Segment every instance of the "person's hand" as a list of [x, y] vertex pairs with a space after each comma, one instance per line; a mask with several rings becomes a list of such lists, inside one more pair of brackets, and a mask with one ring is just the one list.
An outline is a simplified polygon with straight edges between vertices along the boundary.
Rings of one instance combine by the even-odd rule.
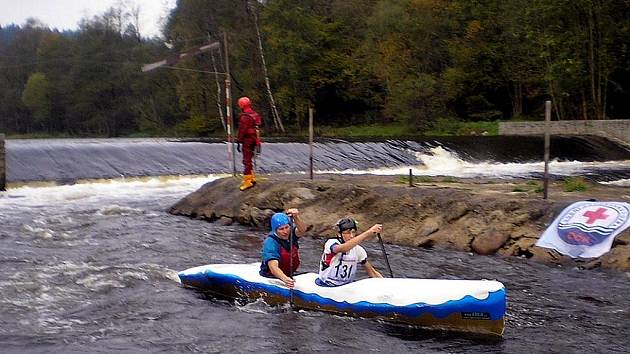
[[299, 210], [296, 208], [289, 208], [286, 212], [286, 214], [290, 217], [295, 217], [299, 216]]
[[287, 277], [285, 277], [287, 278], [282, 280], [284, 284], [286, 287], [291, 289], [294, 288], [295, 284], [295, 280], [291, 278]]
[[257, 144], [255, 148], [255, 150], [256, 154], [260, 154], [261, 152], [261, 145], [259, 144]]
[[382, 232], [383, 228], [382, 224], [376, 224], [372, 226], [368, 231], [374, 233], [374, 234]]
[[237, 143], [237, 151], [240, 152], [241, 152], [241, 147], [240, 143]]

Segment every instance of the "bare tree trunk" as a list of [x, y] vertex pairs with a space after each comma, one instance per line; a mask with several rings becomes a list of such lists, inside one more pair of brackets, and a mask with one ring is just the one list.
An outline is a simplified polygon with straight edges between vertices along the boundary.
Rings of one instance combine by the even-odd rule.
[[262, 41], [257, 18], [255, 6], [249, 1], [247, 2], [253, 17], [257, 35], [258, 45], [261, 61], [263, 68], [264, 75], [266, 88], [269, 99], [273, 117], [276, 128], [280, 128], [280, 129], [284, 134], [285, 130], [281, 118], [278, 113], [274, 98], [271, 90], [269, 77], [267, 69], [262, 45]]
[[518, 82], [513, 82], [513, 91], [510, 95], [512, 100], [512, 116], [515, 117], [520, 116], [522, 113], [522, 83]]
[[582, 104], [582, 116], [583, 120], [588, 120], [588, 106], [587, 102], [586, 95], [582, 89], [581, 97], [582, 95], [582, 100], [581, 98]]
[[595, 117], [598, 118], [598, 107], [597, 102], [596, 83], [595, 85], [596, 77], [595, 62], [594, 35], [593, 37], [594, 26], [593, 13], [592, 8], [589, 8], [588, 13], [588, 53], [589, 51], [588, 61], [590, 81], [591, 91], [591, 96]]
[[130, 3], [130, 10], [129, 10], [132, 21], [132, 26], [133, 26], [135, 30], [135, 34], [136, 38], [139, 43], [141, 42], [140, 21], [140, 7], [137, 5], [131, 5]]
[[561, 102], [559, 102], [560, 98], [556, 97], [554, 93], [553, 82], [549, 81], [549, 89], [552, 102], [554, 106], [557, 118], [558, 121], [563, 120], [563, 114], [562, 110], [563, 110]]
[[222, 90], [219, 79], [218, 72], [215, 59], [214, 54], [215, 53], [211, 52], [211, 57], [215, 79], [216, 86], [217, 90], [217, 96], [216, 94], [217, 100], [216, 99], [217, 108], [219, 113], [219, 117], [221, 121], [224, 131], [227, 131], [226, 125], [223, 113], [223, 108], [221, 104], [222, 92]]
[[606, 119], [606, 109], [607, 93], [609, 69], [608, 64], [608, 52], [604, 40], [604, 26], [602, 15], [603, 9], [601, 8], [602, 4], [597, 2], [597, 22], [598, 56], [599, 69], [598, 72], [598, 107], [599, 105], [598, 114], [600, 119]]
[[606, 119], [606, 109], [607, 97], [608, 77], [608, 73], [606, 73], [604, 81], [604, 88], [602, 106], [602, 119]]

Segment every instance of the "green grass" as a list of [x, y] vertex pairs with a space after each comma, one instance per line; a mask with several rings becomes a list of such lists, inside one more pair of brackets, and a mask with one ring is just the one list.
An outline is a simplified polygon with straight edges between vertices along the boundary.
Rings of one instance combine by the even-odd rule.
[[445, 118], [441, 118], [434, 123], [432, 128], [425, 132], [424, 135], [433, 136], [453, 136], [498, 135], [498, 131], [499, 121], [489, 121], [467, 122], [463, 122], [453, 119]]
[[498, 135], [498, 121], [463, 122], [453, 119], [438, 119], [429, 130], [422, 132], [416, 131], [415, 127], [410, 127], [400, 123], [361, 125], [342, 127], [315, 126], [315, 135], [319, 137], [344, 137], [355, 138], [378, 137], [388, 137], [393, 138], [415, 136], [461, 136]]
[[565, 179], [563, 183], [563, 190], [566, 192], [584, 191], [588, 189], [588, 184], [583, 178], [579, 177], [570, 177], [566, 179]]
[[[414, 184], [415, 183], [431, 183], [435, 182], [433, 178], [428, 176], [413, 176], [412, 180]], [[402, 184], [409, 184], [409, 176], [407, 175], [398, 175], [396, 178], [396, 182]]]
[[404, 125], [396, 124], [380, 125], [382, 124], [375, 124], [371, 125], [362, 125], [343, 127], [331, 127], [325, 126], [315, 127], [315, 135], [319, 137], [397, 137], [414, 135], [414, 132], [408, 127]]
[[[315, 137], [342, 138], [401, 138], [421, 136], [459, 136], [498, 135], [498, 121], [463, 122], [453, 118], [441, 118], [432, 123], [430, 128], [424, 132], [418, 131], [417, 127], [397, 122], [382, 124], [355, 125], [344, 127], [338, 127], [315, 125]], [[221, 129], [211, 131], [203, 117], [195, 119], [189, 119], [166, 132], [144, 131], [130, 133], [121, 137], [158, 137], [162, 136], [183, 137], [224, 137], [225, 133]], [[38, 132], [27, 134], [10, 134], [5, 138], [10, 139], [62, 138], [71, 138], [88, 137], [96, 138], [100, 136], [82, 134], [76, 135], [57, 133], [53, 134]], [[285, 133], [277, 132], [271, 126], [263, 128], [263, 136], [276, 137], [308, 137], [308, 127], [304, 127], [300, 130], [288, 125]]]
[[530, 180], [522, 184], [518, 185], [513, 188], [511, 192], [523, 192], [527, 193], [531, 192], [538, 193], [542, 193], [544, 190], [543, 185], [539, 182], [541, 181], [534, 180]]
[[36, 133], [22, 134], [14, 134], [6, 135], [5, 138], [8, 139], [54, 139], [71, 138], [76, 137], [69, 134], [52, 134], [41, 132], [34, 132]]
[[416, 181], [422, 183], [433, 183], [434, 181], [435, 180], [431, 177], [427, 176], [417, 176], [419, 177], [414, 177], [414, 181]]
[[[450, 176], [445, 176], [440, 179], [438, 179], [428, 176], [413, 176], [412, 183], [433, 183], [437, 182], [448, 183], [455, 183], [458, 181], [454, 177]], [[396, 178], [396, 182], [402, 184], [409, 184], [409, 175], [397, 175]]]

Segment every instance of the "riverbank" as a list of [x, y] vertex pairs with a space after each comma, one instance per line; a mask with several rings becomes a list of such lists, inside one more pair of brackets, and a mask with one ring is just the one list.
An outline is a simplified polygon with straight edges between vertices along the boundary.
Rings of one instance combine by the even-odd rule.
[[[416, 131], [415, 127], [399, 123], [365, 124], [354, 124], [350, 126], [342, 126], [314, 125], [316, 138], [348, 139], [368, 139], [372, 138], [383, 139], [404, 139], [423, 138], [429, 136], [439, 137], [444, 136], [459, 136], [498, 135], [500, 121], [481, 121], [475, 122], [461, 121], [455, 118], [443, 118], [435, 122], [424, 131]], [[225, 133], [222, 129], [210, 132], [206, 132], [200, 136], [193, 134], [178, 134], [174, 135], [152, 134], [144, 132], [138, 132], [119, 137], [117, 139], [160, 139], [195, 140], [193, 141], [208, 140], [212, 141], [225, 139]], [[6, 138], [15, 140], [24, 139], [114, 139], [105, 135], [72, 135], [64, 133], [54, 134], [43, 132], [37, 132], [28, 134], [9, 134]], [[278, 139], [303, 140], [308, 140], [308, 125], [298, 127], [289, 127], [286, 132], [264, 131], [265, 141]]]
[[429, 248], [447, 248], [484, 255], [494, 254], [530, 258], [537, 261], [556, 263], [573, 263], [578, 267], [630, 270], [630, 228], [617, 237], [610, 252], [597, 259], [573, 260], [552, 250], [536, 247], [535, 242], [557, 214], [572, 202], [589, 199], [630, 202], [630, 188], [591, 184], [585, 191], [565, 192], [561, 182], [550, 183], [550, 199], [544, 200], [534, 184], [526, 180], [436, 179], [409, 186], [398, 176], [318, 175], [314, 181], [301, 175], [271, 175], [261, 179], [256, 187], [244, 192], [238, 190], [240, 179], [224, 178], [206, 184], [171, 207], [170, 213], [228, 225], [234, 222], [267, 230], [269, 217], [275, 212], [291, 207], [300, 208], [303, 218], [309, 226], [309, 236], [322, 239], [334, 234], [331, 227], [339, 217], [348, 215], [358, 220], [361, 230], [377, 222], [384, 223], [383, 239], [387, 243]]

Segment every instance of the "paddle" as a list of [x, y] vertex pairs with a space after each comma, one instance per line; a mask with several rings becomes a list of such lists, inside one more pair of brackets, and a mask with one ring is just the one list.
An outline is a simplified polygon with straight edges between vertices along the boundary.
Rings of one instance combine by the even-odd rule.
[[395, 278], [394, 277], [387, 255], [382, 238], [380, 233], [377, 233], [377, 235], [382, 252], [386, 263], [386, 265], [389, 271], [390, 275], [391, 278]]
[[[291, 227], [289, 235], [290, 257], [290, 264], [289, 275], [288, 275], [292, 280], [293, 278], [293, 247], [294, 221], [292, 215], [290, 218], [291, 223], [290, 227]], [[293, 288], [290, 288], [290, 305], [293, 309], [294, 305], [294, 299]]]

